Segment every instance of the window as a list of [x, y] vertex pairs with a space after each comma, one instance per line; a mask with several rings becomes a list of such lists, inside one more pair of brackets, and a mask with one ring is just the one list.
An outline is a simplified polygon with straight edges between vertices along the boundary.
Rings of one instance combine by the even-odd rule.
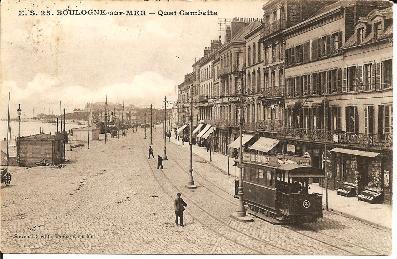
[[364, 122], [365, 134], [369, 134], [370, 135], [374, 134], [374, 107], [372, 106], [366, 106], [364, 112]]
[[253, 43], [252, 54], [253, 55], [252, 60], [252, 61], [254, 65], [257, 61], [256, 60], [256, 45], [257, 44]]
[[303, 44], [303, 48], [302, 52], [303, 50], [302, 59], [304, 63], [311, 61], [310, 60], [310, 42], [307, 42]]
[[356, 34], [357, 32], [357, 44], [361, 44], [364, 40], [365, 35], [364, 34], [364, 27], [360, 27], [362, 28], [358, 28]]
[[261, 62], [262, 61], [261, 50], [261, 45], [259, 41], [258, 44], [258, 62]]
[[331, 121], [332, 119], [331, 130], [333, 131], [337, 131], [341, 130], [341, 108], [336, 106], [332, 106], [334, 107], [331, 107]]
[[379, 36], [382, 32], [382, 22], [380, 21], [376, 22], [375, 21], [373, 28], [374, 26], [374, 39], [378, 39]]
[[372, 65], [371, 63], [369, 64], [365, 64], [364, 67], [364, 79], [363, 77], [364, 83], [364, 89], [367, 90], [372, 90], [373, 88], [373, 86], [371, 78], [373, 74], [372, 69]]
[[356, 67], [354, 66], [347, 68], [347, 85], [348, 91], [355, 91], [356, 87]]
[[296, 56], [295, 57], [296, 63], [302, 63], [303, 61], [303, 46], [301, 45], [297, 46], [296, 47], [296, 54], [295, 52]]
[[383, 61], [382, 64], [381, 68], [382, 74], [382, 88], [384, 89], [391, 88], [392, 86], [392, 61], [390, 58], [389, 60]]
[[378, 134], [380, 139], [382, 140], [386, 140], [392, 133], [392, 124], [393, 126], [392, 117], [392, 105], [379, 105], [378, 108]]
[[248, 50], [248, 54], [247, 55], [248, 57], [248, 61], [247, 62], [249, 67], [251, 64], [251, 48], [249, 45]]
[[346, 131], [349, 133], [358, 133], [359, 131], [359, 120], [358, 111], [356, 106], [347, 106], [346, 109]]
[[272, 57], [272, 62], [275, 62], [276, 60], [276, 45], [272, 45], [271, 53]]

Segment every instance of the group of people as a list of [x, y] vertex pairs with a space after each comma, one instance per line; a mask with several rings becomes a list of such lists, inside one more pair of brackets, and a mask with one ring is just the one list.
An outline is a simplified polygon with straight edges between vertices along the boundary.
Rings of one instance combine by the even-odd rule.
[[[177, 197], [174, 201], [174, 206], [176, 219], [175, 220], [176, 225], [184, 226], [183, 219], [183, 213], [187, 205], [185, 201], [181, 198], [181, 193], [177, 193]], [[159, 154], [158, 156], [158, 160], [157, 169], [163, 169], [163, 165], [162, 164], [163, 159]], [[152, 146], [149, 146], [149, 154], [148, 159], [153, 158], [154, 158], [154, 152]]]
[[[163, 169], [163, 159], [159, 154], [158, 156], [158, 160], [157, 169]], [[154, 158], [154, 154], [152, 146], [149, 146], [149, 154], [148, 159], [152, 158], [150, 157]]]

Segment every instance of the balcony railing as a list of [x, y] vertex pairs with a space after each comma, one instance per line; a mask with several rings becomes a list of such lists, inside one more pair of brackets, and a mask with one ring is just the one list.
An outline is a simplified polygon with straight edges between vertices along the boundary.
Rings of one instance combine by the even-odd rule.
[[267, 98], [271, 98], [280, 97], [284, 96], [284, 85], [279, 85], [281, 86], [274, 86], [269, 88], [265, 88], [263, 91], [263, 97]]
[[258, 121], [256, 124], [257, 130], [271, 132], [282, 132], [283, 122], [282, 120], [266, 120], [264, 121]]
[[200, 95], [198, 99], [199, 102], [204, 102], [208, 101], [208, 96], [206, 95]]
[[385, 134], [368, 134], [360, 133], [340, 132], [326, 131], [322, 129], [316, 129], [294, 128], [285, 128], [280, 131], [282, 137], [295, 139], [307, 141], [318, 142], [324, 142], [344, 144], [349, 145], [353, 145], [357, 147], [366, 148], [370, 147], [381, 148], [392, 148], [392, 134], [389, 133]]

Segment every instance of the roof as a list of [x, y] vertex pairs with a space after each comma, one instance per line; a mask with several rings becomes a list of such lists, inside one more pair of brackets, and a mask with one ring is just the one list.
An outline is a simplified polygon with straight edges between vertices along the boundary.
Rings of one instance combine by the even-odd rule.
[[254, 30], [258, 27], [261, 26], [261, 22], [257, 21], [252, 22], [248, 23], [248, 25], [239, 30], [231, 39], [231, 42], [245, 41], [245, 36], [249, 33]]
[[379, 153], [366, 151], [357, 150], [349, 149], [339, 148], [335, 148], [331, 150], [331, 152], [347, 154], [352, 155], [365, 157], [369, 157], [371, 158], [375, 157], [379, 155]]
[[47, 134], [41, 133], [43, 134], [37, 134], [28, 136], [20, 137], [20, 139], [21, 141], [26, 140], [37, 140], [41, 141], [48, 140], [62, 139], [63, 137], [64, 136], [60, 133], [55, 134], [57, 135]]
[[283, 164], [278, 167], [279, 170], [286, 171], [288, 172], [288, 177], [292, 178], [297, 177], [324, 177], [324, 173], [322, 169], [316, 168], [311, 166], [307, 166], [301, 165], [295, 163], [291, 163], [289, 164]]

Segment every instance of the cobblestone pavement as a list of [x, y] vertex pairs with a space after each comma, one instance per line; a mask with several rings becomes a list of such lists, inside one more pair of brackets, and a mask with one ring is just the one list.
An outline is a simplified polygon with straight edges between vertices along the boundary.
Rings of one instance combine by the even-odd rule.
[[[199, 157], [194, 156], [194, 172], [195, 182], [199, 187], [195, 190], [186, 189], [189, 156], [186, 148], [167, 142], [167, 153], [169, 160], [164, 161], [164, 170], [155, 169], [157, 161], [147, 158], [148, 139], [143, 140], [143, 132], [129, 133], [126, 138], [112, 139], [105, 145], [103, 141], [91, 143], [90, 150], [85, 147], [66, 153], [71, 162], [63, 168], [52, 167], [12, 168], [13, 176], [12, 186], [1, 188], [1, 251], [7, 253], [69, 253], [160, 254], [313, 254], [346, 255], [389, 254], [391, 250], [391, 231], [378, 228], [338, 215], [325, 213], [324, 219], [317, 223], [298, 228], [273, 225], [258, 219], [251, 223], [242, 223], [231, 219], [230, 214], [237, 208], [237, 200], [232, 197], [234, 178], [226, 175]], [[174, 224], [173, 200], [177, 191], [181, 192], [188, 205], [185, 215], [186, 228], [178, 227]], [[155, 157], [163, 152], [163, 141], [155, 134], [154, 143]], [[153, 133], [160, 135], [159, 129]]]

